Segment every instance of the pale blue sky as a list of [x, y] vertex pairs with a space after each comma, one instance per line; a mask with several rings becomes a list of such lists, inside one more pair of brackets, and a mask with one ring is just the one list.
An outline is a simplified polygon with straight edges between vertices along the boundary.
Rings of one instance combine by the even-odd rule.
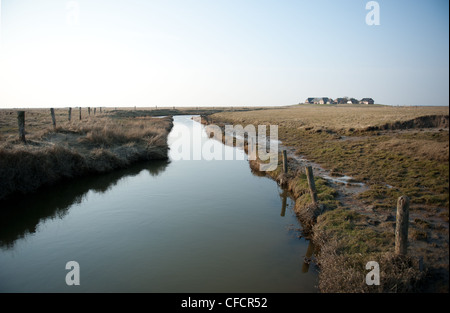
[[366, 1], [360, 0], [143, 0], [118, 1], [114, 0], [1, 0], [0, 107], [117, 106], [218, 106], [288, 105], [302, 102], [308, 97], [373, 97], [377, 103], [396, 105], [449, 105], [449, 2], [445, 0], [391, 0], [380, 1], [380, 26], [366, 25]]

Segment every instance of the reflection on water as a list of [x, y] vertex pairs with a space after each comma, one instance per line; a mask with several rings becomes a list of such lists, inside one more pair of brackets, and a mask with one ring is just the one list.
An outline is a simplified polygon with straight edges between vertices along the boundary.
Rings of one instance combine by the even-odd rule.
[[279, 214], [283, 217], [285, 216], [287, 203], [288, 193], [288, 191], [284, 189], [280, 195], [280, 196], [282, 200], [282, 207], [281, 214]]
[[314, 252], [315, 248], [313, 243], [310, 241], [308, 245], [307, 251], [305, 256], [302, 268], [302, 272], [306, 274], [309, 270], [310, 265], [312, 261], [312, 259]]
[[[312, 257], [313, 248], [308, 247], [308, 242], [298, 236], [300, 226], [293, 210], [294, 202], [274, 181], [257, 172], [252, 173], [245, 157], [241, 160], [225, 161], [199, 159], [195, 161], [180, 160], [162, 161], [138, 164], [128, 169], [116, 171], [108, 174], [82, 178], [41, 189], [36, 193], [1, 205], [0, 222], [0, 292], [315, 292], [317, 273], [302, 262]], [[234, 149], [236, 154], [246, 154], [241, 150], [226, 146], [206, 137], [204, 131], [201, 138], [187, 138], [186, 146], [190, 147], [193, 157], [202, 145], [224, 149]], [[65, 284], [65, 263], [76, 260], [80, 265], [81, 285], [75, 289]], [[174, 131], [182, 129], [176, 125], [192, 125], [191, 117], [179, 116], [174, 118]], [[169, 138], [169, 144], [177, 139], [175, 131]]]
[[23, 238], [29, 234], [35, 233], [37, 225], [46, 219], [63, 218], [74, 204], [80, 204], [89, 191], [93, 191], [97, 193], [104, 193], [116, 185], [118, 181], [124, 177], [133, 177], [144, 171], [148, 172], [151, 176], [157, 176], [164, 172], [169, 162], [165, 160], [154, 161], [136, 164], [126, 169], [117, 170], [106, 174], [84, 177], [64, 182], [48, 187], [44, 187], [32, 194], [12, 200], [2, 202], [2, 210], [0, 210], [0, 248], [5, 249], [12, 249], [16, 240]]

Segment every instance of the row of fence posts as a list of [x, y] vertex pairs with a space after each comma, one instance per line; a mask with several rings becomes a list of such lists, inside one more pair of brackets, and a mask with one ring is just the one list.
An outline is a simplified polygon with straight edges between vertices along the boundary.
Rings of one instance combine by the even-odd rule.
[[[19, 134], [19, 140], [25, 143], [26, 142], [25, 133], [25, 111], [17, 111], [18, 124]], [[52, 122], [53, 128], [56, 129], [56, 119], [55, 112], [54, 108], [51, 108], [50, 111]], [[68, 121], [71, 122], [72, 118], [72, 108], [68, 108]], [[82, 109], [80, 106], [79, 111], [79, 120], [82, 120]], [[88, 114], [90, 117], [91, 113], [91, 109], [92, 108], [88, 107]], [[94, 108], [93, 113], [95, 116], [96, 114], [96, 109], [98, 108]], [[100, 107], [98, 112], [102, 113], [102, 108]]]
[[[409, 218], [409, 209], [410, 201], [407, 196], [400, 196], [397, 201], [396, 223], [395, 234], [395, 255], [406, 255], [407, 253], [408, 238]], [[305, 171], [307, 178], [310, 193], [312, 201], [314, 205], [318, 205], [318, 201], [317, 194], [313, 172], [312, 166], [305, 167]], [[286, 175], [288, 172], [288, 168], [287, 151], [283, 149], [282, 154], [282, 161], [283, 171]]]

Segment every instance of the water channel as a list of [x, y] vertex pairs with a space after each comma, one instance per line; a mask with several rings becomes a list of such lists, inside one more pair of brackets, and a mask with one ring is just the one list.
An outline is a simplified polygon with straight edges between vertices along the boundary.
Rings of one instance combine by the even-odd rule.
[[[294, 203], [272, 179], [252, 175], [244, 152], [206, 137], [203, 127], [188, 116], [176, 116], [169, 141], [172, 148], [169, 161], [153, 161], [103, 175], [82, 178], [41, 189], [36, 193], [2, 206], [0, 213], [0, 292], [186, 292], [284, 292], [316, 292], [317, 274], [315, 268], [304, 263], [304, 258], [308, 253], [308, 240], [298, 238], [300, 225], [293, 211]], [[191, 134], [190, 146], [193, 153], [206, 144], [222, 149], [233, 149], [239, 160], [177, 160], [174, 144], [180, 142], [180, 133], [198, 126], [203, 133], [196, 146]], [[68, 286], [65, 279], [68, 271], [65, 264], [74, 260], [80, 265], [80, 286]]]

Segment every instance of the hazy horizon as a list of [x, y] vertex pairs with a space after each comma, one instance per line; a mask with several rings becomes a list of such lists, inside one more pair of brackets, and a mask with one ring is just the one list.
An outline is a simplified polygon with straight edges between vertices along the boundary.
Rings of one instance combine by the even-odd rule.
[[[71, 106], [61, 106], [63, 105], [55, 106], [20, 106], [0, 107], [0, 110], [17, 109], [45, 109], [54, 108], [59, 109], [78, 108], [99, 108], [99, 107], [111, 109], [121, 109], [128, 108], [132, 109], [136, 108], [137, 110], [142, 109], [167, 109], [194, 108], [204, 108], [208, 109], [217, 108], [217, 109], [224, 108], [241, 108], [275, 107], [287, 107], [289, 106], [304, 105], [301, 103], [297, 104], [283, 105], [276, 105], [272, 106], [270, 105], [260, 106], [256, 105], [240, 106], [215, 106], [211, 105], [199, 106], [121, 106], [107, 105], [99, 106], [101, 105]], [[396, 107], [449, 107], [449, 105], [400, 105], [378, 104], [374, 104], [377, 105]], [[346, 106], [344, 103], [343, 105], [337, 105], [342, 108], [346, 107], [350, 107], [353, 105]], [[305, 104], [308, 105], [314, 106], [314, 104]], [[368, 105], [369, 108], [372, 105]]]
[[311, 1], [289, 0], [280, 1], [266, 0], [176, 0], [164, 1], [70, 0], [0, 0], [0, 108], [77, 107], [166, 107], [283, 106], [301, 103], [308, 97], [353, 97], [359, 99], [371, 96], [377, 103], [396, 106], [449, 106], [449, 1], [378, 1], [380, 25], [367, 25], [366, 16], [372, 11], [365, 8], [369, 1], [355, 0], [342, 1], [328, 0]]

